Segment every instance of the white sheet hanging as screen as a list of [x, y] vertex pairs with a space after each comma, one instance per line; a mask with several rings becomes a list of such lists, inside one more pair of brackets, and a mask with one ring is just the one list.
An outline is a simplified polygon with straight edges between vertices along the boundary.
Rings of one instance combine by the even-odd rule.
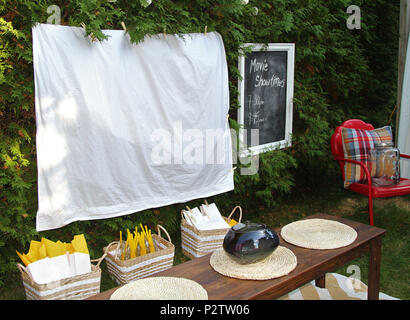
[[[410, 154], [410, 41], [408, 41], [408, 45], [407, 49], [405, 67], [403, 80], [401, 104], [400, 107], [399, 131], [398, 134], [398, 147], [401, 153], [406, 154]], [[410, 179], [410, 160], [408, 159], [402, 158], [400, 165], [401, 167], [401, 177]]]
[[228, 72], [223, 42], [219, 33], [191, 34], [182, 36], [162, 35], [147, 37], [140, 44], [132, 44], [124, 31], [104, 30], [109, 40], [91, 42], [82, 28], [41, 24], [33, 28], [33, 54], [37, 135], [38, 193], [39, 205], [36, 224], [37, 231], [59, 228], [74, 221], [110, 218], [171, 204], [184, 202], [233, 190], [232, 149], [227, 115], [229, 106]]

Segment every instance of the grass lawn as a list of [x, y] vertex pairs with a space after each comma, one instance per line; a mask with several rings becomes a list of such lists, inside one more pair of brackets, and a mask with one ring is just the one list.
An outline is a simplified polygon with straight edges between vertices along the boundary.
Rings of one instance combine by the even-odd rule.
[[[380, 287], [381, 292], [400, 299], [410, 299], [410, 196], [374, 199], [374, 225], [387, 230], [382, 241], [382, 253]], [[319, 199], [314, 199], [310, 197], [305, 197], [291, 204], [285, 204], [278, 210], [261, 216], [261, 221], [270, 226], [277, 227], [316, 213], [322, 213], [340, 216], [344, 218], [368, 224], [369, 220], [367, 208], [367, 197], [361, 196], [345, 190], [339, 191], [331, 191]], [[369, 255], [364, 255], [333, 271], [346, 276], [352, 276], [351, 269], [348, 273], [348, 266], [358, 266], [360, 271], [360, 280], [367, 285]]]
[[[375, 226], [388, 230], [382, 240], [382, 263], [381, 268], [380, 291], [391, 296], [401, 299], [410, 299], [410, 196], [379, 199], [374, 199], [374, 212]], [[363, 223], [368, 223], [367, 198], [342, 189], [339, 185], [333, 188], [322, 190], [290, 196], [286, 199], [273, 210], [266, 210], [262, 208], [256, 213], [251, 214], [246, 212], [246, 207], [244, 211], [243, 220], [248, 220], [262, 222], [273, 228], [280, 227], [286, 224], [310, 215], [320, 213], [335, 215]], [[20, 277], [17, 273], [10, 276], [9, 280], [0, 289], [0, 300], [14, 300], [25, 299], [25, 294]], [[360, 280], [367, 284], [368, 256], [365, 255], [333, 271], [347, 276], [352, 276], [348, 271], [349, 266], [358, 266], [360, 271]], [[180, 233], [170, 234], [176, 249], [174, 265], [188, 260], [181, 252]], [[104, 261], [101, 265], [102, 269], [101, 291], [107, 290], [118, 285], [108, 276]]]

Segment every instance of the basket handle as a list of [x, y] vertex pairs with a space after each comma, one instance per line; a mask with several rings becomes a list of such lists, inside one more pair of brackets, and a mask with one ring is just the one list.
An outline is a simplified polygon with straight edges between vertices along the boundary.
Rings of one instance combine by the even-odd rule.
[[98, 267], [107, 255], [107, 252], [106, 252], [99, 258], [95, 259], [91, 259], [90, 262], [96, 262], [98, 263], [94, 266]]
[[168, 239], [169, 242], [172, 243], [169, 233], [167, 232], [165, 228], [158, 224], [157, 227], [157, 232], [159, 237], [161, 237], [161, 230], [159, 229], [162, 229], [165, 233], [167, 235]]
[[24, 273], [29, 276], [30, 276], [25, 266], [24, 267], [21, 263], [17, 263], [17, 266], [19, 270], [21, 273], [21, 274], [25, 274]]
[[120, 248], [121, 244], [119, 241], [114, 241], [112, 242], [107, 246], [105, 251], [103, 252], [108, 255], [108, 254], [111, 250], [110, 251], [111, 246], [115, 245], [116, 243], [117, 245], [116, 251], [117, 253], [115, 256], [116, 259], [118, 255], [118, 249]]
[[238, 210], [239, 208], [239, 218], [238, 222], [241, 222], [242, 216], [242, 208], [240, 206], [236, 206], [231, 212], [229, 216], [228, 215], [228, 220], [232, 219], [231, 218], [231, 217], [237, 208]]

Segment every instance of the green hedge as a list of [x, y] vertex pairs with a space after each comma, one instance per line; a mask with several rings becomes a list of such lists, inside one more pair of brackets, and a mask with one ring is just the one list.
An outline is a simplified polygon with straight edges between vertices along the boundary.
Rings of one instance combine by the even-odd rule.
[[[121, 20], [126, 25], [132, 41], [138, 42], [145, 36], [164, 32], [173, 34], [198, 32], [217, 31], [223, 36], [229, 68], [231, 103], [230, 125], [236, 129], [237, 85], [239, 74], [237, 66], [239, 45], [248, 42], [293, 42], [296, 46], [294, 113], [292, 148], [266, 153], [261, 156], [258, 174], [243, 177], [235, 170], [235, 191], [212, 198], [227, 213], [233, 205], [241, 204], [247, 213], [260, 207], [272, 208], [282, 196], [287, 195], [293, 190], [316, 183], [319, 176], [323, 181], [338, 174], [329, 150], [329, 139], [334, 127], [347, 118], [360, 118], [379, 126], [389, 123], [395, 103], [396, 89], [399, 10], [399, 2], [388, 0], [355, 0], [354, 4], [361, 8], [361, 30], [349, 30], [346, 26], [347, 8], [352, 2], [347, 0], [250, 0], [246, 6], [239, 0], [221, 1], [199, 0], [154, 0], [147, 8], [143, 6], [144, 0], [119, 0], [112, 2], [105, 0], [64, 1], [58, 0], [31, 1], [23, 0], [8, 1], [0, 0], [0, 248], [0, 285], [9, 273], [17, 272], [15, 250], [27, 251], [29, 241], [44, 236], [54, 240], [70, 241], [74, 234], [85, 233], [93, 259], [101, 255], [101, 248], [117, 236], [120, 229], [131, 228], [141, 222], [152, 226], [160, 222], [174, 235], [178, 235], [180, 204], [112, 219], [76, 222], [57, 230], [38, 233], [34, 230], [37, 205], [34, 93], [31, 30], [32, 25], [37, 22], [46, 23], [48, 17], [47, 8], [51, 5], [58, 5], [61, 10], [61, 25], [79, 26], [84, 23], [89, 34], [103, 42], [104, 36], [100, 29], [122, 29]], [[190, 202], [193, 207], [202, 200]], [[258, 8], [257, 16], [254, 7]]]

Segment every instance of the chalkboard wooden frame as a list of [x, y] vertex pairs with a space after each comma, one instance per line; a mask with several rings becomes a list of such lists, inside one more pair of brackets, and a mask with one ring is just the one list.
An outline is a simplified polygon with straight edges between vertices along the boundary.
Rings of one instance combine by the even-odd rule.
[[[239, 156], [255, 155], [275, 149], [280, 149], [291, 146], [293, 107], [294, 75], [295, 43], [271, 43], [267, 44], [249, 43], [241, 45], [238, 66], [240, 72], [241, 78], [238, 83], [240, 107], [238, 110], [238, 124], [240, 125], [239, 136]], [[245, 71], [245, 62], [248, 56], [256, 52], [285, 52], [287, 57], [286, 68], [286, 102], [280, 107], [270, 106], [272, 108], [279, 108], [286, 109], [281, 111], [285, 118], [284, 129], [280, 135], [284, 138], [266, 143], [259, 141], [259, 145], [248, 145], [249, 139], [249, 135], [245, 122], [245, 92], [250, 89], [245, 88], [247, 75]], [[246, 52], [250, 49], [250, 53], [244, 53], [244, 48], [249, 48]], [[264, 132], [259, 131], [259, 138]], [[258, 66], [263, 69], [263, 63]]]

